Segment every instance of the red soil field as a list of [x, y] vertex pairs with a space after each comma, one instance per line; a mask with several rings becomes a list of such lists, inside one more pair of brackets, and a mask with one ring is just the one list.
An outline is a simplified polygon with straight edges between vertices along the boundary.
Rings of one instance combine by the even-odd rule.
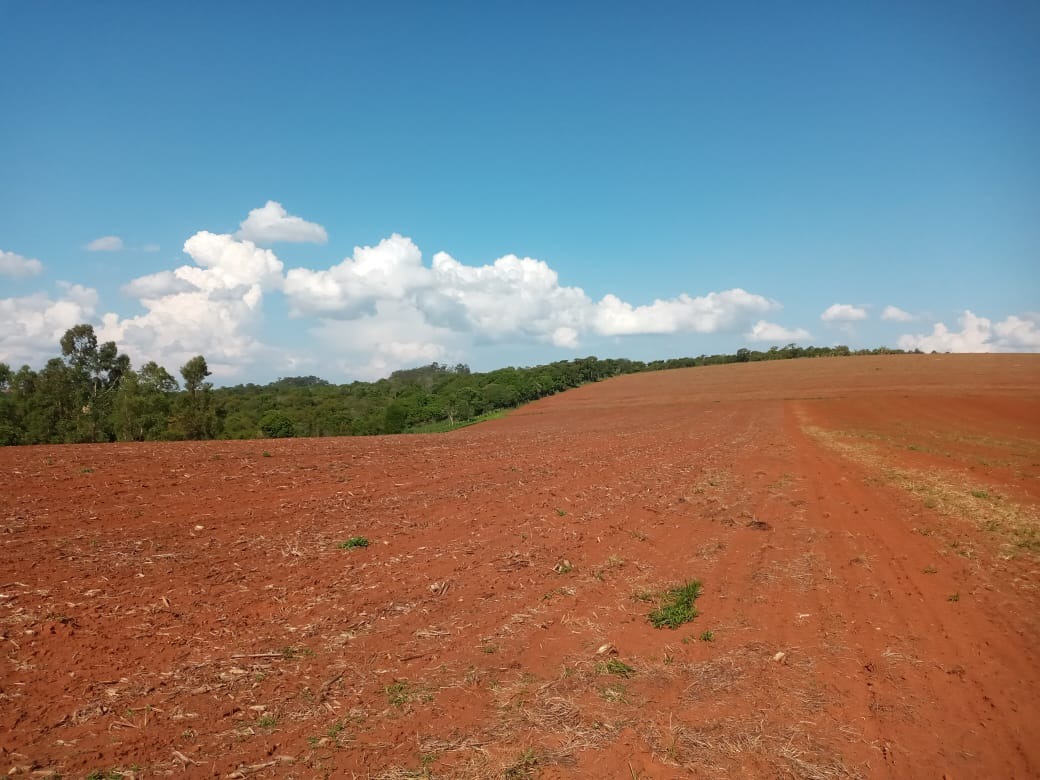
[[[0, 770], [27, 777], [718, 778], [1023, 778], [1040, 776], [1040, 356], [920, 356], [803, 360], [718, 366], [621, 377], [530, 404], [502, 419], [442, 435], [264, 441], [0, 448]], [[665, 591], [694, 579], [702, 583], [698, 618], [674, 630], [647, 621]], [[368, 547], [342, 548], [355, 535], [368, 538]]]

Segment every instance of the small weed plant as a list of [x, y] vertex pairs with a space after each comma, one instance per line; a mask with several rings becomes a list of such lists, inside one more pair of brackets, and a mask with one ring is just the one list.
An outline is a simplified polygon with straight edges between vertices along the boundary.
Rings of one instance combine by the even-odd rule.
[[611, 658], [599, 667], [600, 674], [612, 674], [626, 679], [635, 674], [635, 669], [619, 659], [615, 658]]
[[421, 687], [412, 684], [407, 681], [401, 680], [396, 680], [392, 683], [384, 688], [389, 704], [397, 708], [400, 708], [414, 701], [419, 701], [426, 702], [431, 701], [433, 697]]
[[701, 593], [701, 582], [694, 580], [670, 590], [665, 594], [660, 607], [654, 610], [648, 615], [648, 619], [655, 628], [662, 628], [667, 627], [674, 630], [686, 623], [690, 622], [698, 616], [694, 603]]
[[396, 707], [400, 707], [407, 703], [411, 700], [411, 687], [407, 681], [395, 681], [390, 685], [386, 686], [385, 690], [389, 704]]
[[563, 586], [561, 587], [555, 588], [542, 596], [542, 600], [546, 601], [550, 601], [556, 597], [571, 596], [575, 595], [575, 590], [570, 587]]
[[361, 536], [354, 536], [339, 544], [339, 549], [351, 549], [368, 547], [370, 544], [369, 540], [365, 537]]
[[623, 558], [613, 553], [607, 560], [604, 565], [594, 572], [596, 579], [600, 581], [605, 581], [605, 575], [608, 570], [610, 570], [623, 567], [625, 562]]

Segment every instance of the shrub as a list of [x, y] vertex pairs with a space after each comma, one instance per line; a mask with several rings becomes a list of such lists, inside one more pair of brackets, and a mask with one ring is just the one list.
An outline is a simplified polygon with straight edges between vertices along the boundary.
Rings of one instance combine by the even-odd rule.
[[259, 420], [259, 427], [264, 436], [270, 438], [286, 438], [293, 437], [295, 433], [294, 425], [290, 418], [283, 413], [279, 411], [272, 410], [265, 413]]

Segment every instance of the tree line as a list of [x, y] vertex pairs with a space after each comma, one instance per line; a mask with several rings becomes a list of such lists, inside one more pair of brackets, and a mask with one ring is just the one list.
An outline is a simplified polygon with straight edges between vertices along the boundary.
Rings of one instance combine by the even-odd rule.
[[847, 347], [799, 347], [793, 344], [762, 351], [742, 349], [735, 353], [647, 362], [588, 357], [525, 368], [504, 368], [484, 373], [471, 372], [467, 365], [430, 365], [398, 371], [381, 380], [335, 385], [314, 376], [281, 378], [266, 385], [244, 384], [214, 389], [204, 355], [195, 356], [179, 368], [180, 380], [152, 360], [136, 370], [114, 342], [99, 343], [92, 325], [82, 323], [68, 330], [60, 340], [61, 356], [52, 358], [38, 372], [25, 365], [16, 371], [0, 362], [0, 445], [126, 441], [229, 439], [388, 434], [451, 429], [563, 390], [623, 374], [736, 362], [900, 352], [886, 349], [852, 351]]

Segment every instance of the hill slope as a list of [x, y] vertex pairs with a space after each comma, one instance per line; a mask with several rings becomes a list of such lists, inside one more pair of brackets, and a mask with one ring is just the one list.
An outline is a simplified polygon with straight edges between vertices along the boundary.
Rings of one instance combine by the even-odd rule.
[[[626, 376], [539, 401], [501, 419], [446, 435], [234, 442], [0, 448], [5, 505], [0, 537], [0, 608], [6, 657], [0, 685], [0, 756], [9, 766], [80, 776], [97, 769], [152, 777], [184, 766], [193, 776], [552, 777], [1022, 777], [1040, 774], [1040, 676], [1037, 569], [1040, 475], [1040, 358], [1013, 356], [904, 356], [742, 364]], [[654, 628], [647, 618], [667, 590], [694, 579], [702, 583], [698, 618], [676, 630]], [[368, 547], [340, 547], [351, 537], [366, 537]]]

